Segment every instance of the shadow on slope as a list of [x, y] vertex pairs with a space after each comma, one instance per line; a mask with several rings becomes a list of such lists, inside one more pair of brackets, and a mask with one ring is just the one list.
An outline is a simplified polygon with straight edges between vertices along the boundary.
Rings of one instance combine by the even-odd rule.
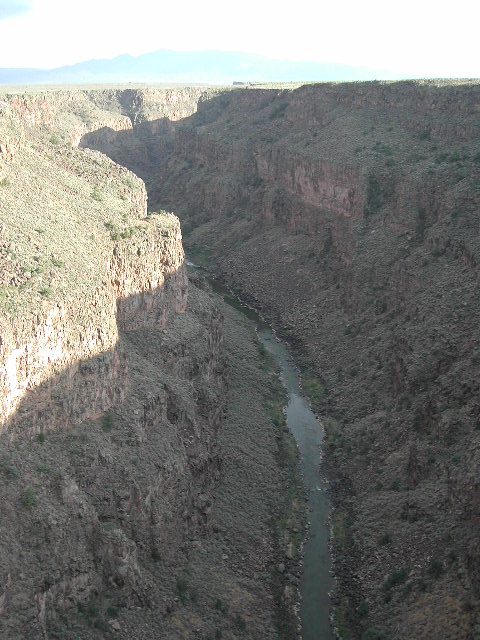
[[0, 532], [3, 550], [0, 556], [0, 636], [5, 637], [60, 637], [61, 632], [90, 639], [100, 629], [108, 630], [116, 611], [123, 611], [137, 629], [135, 607], [144, 607], [157, 622], [173, 608], [177, 572], [184, 562], [182, 541], [205, 533], [211, 526], [209, 491], [219, 472], [216, 436], [223, 410], [223, 367], [221, 318], [209, 300], [194, 293], [187, 313], [171, 315], [166, 325], [165, 307], [172, 307], [177, 289], [187, 283], [184, 266], [164, 284], [167, 290], [117, 300], [119, 339], [114, 348], [94, 358], [80, 361], [27, 393], [1, 435], [0, 473], [3, 482], [0, 506]]

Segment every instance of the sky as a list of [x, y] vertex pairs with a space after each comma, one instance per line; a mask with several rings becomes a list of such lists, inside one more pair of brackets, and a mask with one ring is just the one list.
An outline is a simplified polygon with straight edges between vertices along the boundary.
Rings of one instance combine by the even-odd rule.
[[161, 49], [188, 50], [207, 49], [256, 53], [279, 59], [309, 60], [388, 70], [409, 77], [480, 77], [480, 61], [478, 32], [480, 5], [476, 0], [395, 0], [294, 0], [244, 0], [233, 3], [226, 0], [128, 0], [0, 0], [0, 67], [53, 68], [95, 58], [111, 58], [124, 53], [135, 55]]

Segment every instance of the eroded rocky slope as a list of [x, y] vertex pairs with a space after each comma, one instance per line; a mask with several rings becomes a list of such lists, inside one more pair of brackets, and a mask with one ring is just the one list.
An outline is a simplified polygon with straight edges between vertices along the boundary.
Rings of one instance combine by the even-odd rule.
[[[81, 92], [5, 96], [0, 106], [0, 230], [1, 301], [0, 316], [0, 480], [0, 635], [5, 639], [36, 638], [208, 638], [216, 636], [278, 638], [292, 621], [278, 614], [283, 582], [272, 588], [272, 570], [283, 548], [275, 533], [275, 523], [290, 507], [285, 500], [296, 455], [287, 463], [279, 457], [285, 435], [270, 407], [282, 402], [274, 369], [260, 360], [256, 336], [231, 312], [227, 313], [225, 345], [223, 313], [204, 283], [188, 284], [178, 218], [165, 212], [147, 214], [145, 185], [133, 174], [98, 152], [74, 148], [80, 133], [107, 123], [114, 131], [128, 128], [148, 102], [148, 92], [139, 96], [135, 114], [120, 113], [131, 93], [98, 95]], [[195, 110], [201, 91], [162, 95], [153, 113], [183, 116]], [[111, 111], [97, 112], [96, 102], [107, 103]]]
[[[332, 531], [337, 573], [336, 624], [341, 638], [474, 638], [479, 636], [479, 427], [478, 277], [480, 188], [480, 86], [474, 82], [405, 83], [307, 86], [294, 91], [243, 90], [224, 93], [200, 105], [197, 113], [177, 123], [141, 123], [131, 131], [114, 134], [105, 130], [85, 136], [81, 144], [101, 149], [145, 178], [152, 205], [175, 209], [181, 219], [189, 250], [265, 311], [291, 341], [305, 370], [305, 385], [326, 422], [327, 462], [335, 497]], [[139, 154], [142, 139], [148, 139], [147, 153]]]

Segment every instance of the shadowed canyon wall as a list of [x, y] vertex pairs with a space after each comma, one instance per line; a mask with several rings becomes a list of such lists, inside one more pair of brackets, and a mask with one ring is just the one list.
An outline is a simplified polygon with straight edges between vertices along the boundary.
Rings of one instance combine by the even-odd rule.
[[[2, 478], [1, 525], [2, 534], [0, 616], [1, 637], [77, 637], [72, 621], [84, 626], [91, 619], [81, 637], [95, 637], [109, 626], [99, 610], [109, 590], [120, 608], [149, 607], [158, 619], [174, 608], [171, 584], [175, 577], [169, 565], [182, 567], [181, 548], [187, 538], [205, 534], [211, 526], [210, 491], [218, 477], [220, 464], [216, 443], [224, 409], [225, 374], [221, 315], [211, 302], [194, 292], [188, 315], [177, 328], [167, 331], [176, 314], [186, 315], [188, 285], [179, 222], [171, 213], [147, 215], [145, 186], [137, 177], [98, 153], [82, 152], [60, 141], [61, 128], [52, 130], [50, 117], [61, 109], [68, 123], [71, 113], [69, 96], [61, 95], [58, 102], [41, 102], [40, 107], [28, 105], [28, 98], [13, 98], [10, 105], [2, 103], [0, 172], [2, 195], [0, 202], [2, 285], [0, 357], [1, 469]], [[153, 577], [155, 561], [169, 577], [163, 586]], [[124, 622], [125, 633], [136, 633], [138, 619]]]
[[[75, 148], [81, 137], [93, 130], [107, 131], [110, 140], [154, 117], [150, 132], [173, 135], [173, 121], [192, 115], [199, 104], [219, 91], [195, 89], [175, 89], [35, 92], [2, 96], [0, 103], [0, 532], [0, 636], [7, 638], [144, 638], [210, 638], [223, 633], [234, 640], [249, 635], [270, 640], [295, 636], [299, 545], [304, 513], [295, 448], [282, 420], [283, 393], [273, 365], [262, 352], [249, 324], [217, 301], [202, 278], [187, 279], [179, 220], [165, 211], [148, 213], [145, 185], [137, 176], [96, 151]], [[149, 163], [148, 134], [133, 147], [131, 155]], [[288, 548], [287, 570], [276, 569]]]
[[479, 429], [478, 278], [480, 187], [480, 86], [473, 82], [370, 83], [306, 86], [293, 91], [266, 89], [225, 92], [200, 105], [196, 113], [176, 123], [144, 122], [125, 132], [112, 133], [107, 127], [86, 135], [80, 144], [100, 149], [144, 178], [152, 207], [173, 208], [180, 217], [188, 251], [266, 313], [295, 349], [316, 409], [324, 416], [327, 433], [325, 466], [331, 476], [335, 505], [331, 529], [337, 579], [335, 621], [341, 637], [474, 638], [480, 633], [479, 607], [478, 502], [480, 433]]

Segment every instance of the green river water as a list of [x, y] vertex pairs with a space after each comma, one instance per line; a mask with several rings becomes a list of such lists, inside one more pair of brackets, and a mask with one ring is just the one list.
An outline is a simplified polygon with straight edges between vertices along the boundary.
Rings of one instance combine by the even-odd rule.
[[[272, 330], [261, 318], [257, 312], [243, 304], [227, 289], [216, 280], [206, 275], [216, 294], [222, 297], [224, 301], [248, 317], [255, 326], [260, 341], [274, 358], [280, 370], [281, 379], [288, 393], [288, 402], [286, 410], [287, 423], [296, 440], [300, 454], [300, 469], [308, 495], [308, 520], [310, 524], [307, 540], [304, 547], [304, 561], [300, 585], [301, 603], [300, 612], [303, 640], [333, 640], [334, 637], [330, 623], [330, 602], [329, 593], [332, 587], [331, 562], [328, 544], [329, 529], [327, 521], [330, 509], [327, 483], [320, 473], [321, 447], [324, 435], [324, 429], [311, 410], [308, 401], [301, 390], [299, 373], [285, 344], [277, 338]], [[196, 266], [190, 263], [191, 268]]]

